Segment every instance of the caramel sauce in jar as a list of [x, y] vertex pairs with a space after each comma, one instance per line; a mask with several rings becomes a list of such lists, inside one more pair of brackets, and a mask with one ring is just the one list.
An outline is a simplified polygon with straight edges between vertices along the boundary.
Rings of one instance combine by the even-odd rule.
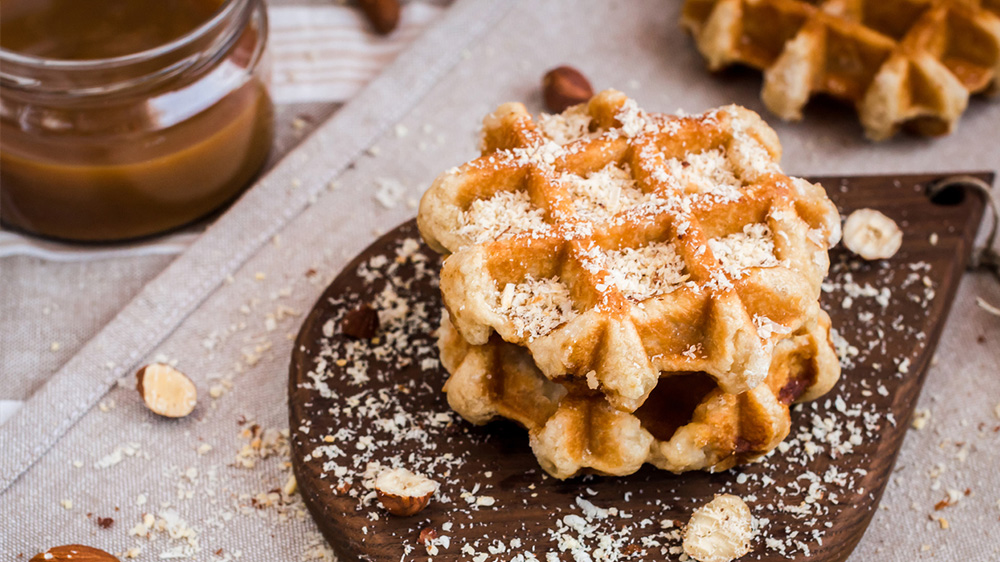
[[247, 186], [267, 160], [273, 137], [273, 109], [267, 86], [266, 14], [262, 0], [4, 0], [0, 8], [0, 218], [6, 226], [53, 238], [82, 241], [115, 241], [145, 236], [169, 230], [203, 217], [233, 199]]

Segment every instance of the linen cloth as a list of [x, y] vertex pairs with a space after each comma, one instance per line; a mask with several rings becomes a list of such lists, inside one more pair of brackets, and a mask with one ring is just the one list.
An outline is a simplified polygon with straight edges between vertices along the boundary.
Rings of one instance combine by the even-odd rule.
[[[940, 139], [899, 138], [876, 145], [865, 141], [851, 111], [822, 106], [809, 109], [804, 123], [784, 124], [767, 115], [758, 99], [759, 75], [739, 72], [711, 75], [677, 23], [680, 2], [517, 2], [461, 0], [366, 90], [322, 126], [152, 281], [0, 429], [0, 488], [0, 553], [29, 556], [50, 546], [78, 541], [121, 553], [135, 547], [144, 561], [175, 555], [196, 560], [292, 560], [327, 556], [310, 521], [295, 502], [261, 507], [269, 491], [286, 485], [288, 472], [281, 454], [259, 459], [247, 469], [244, 432], [255, 423], [264, 428], [286, 428], [285, 390], [290, 345], [303, 315], [344, 264], [382, 232], [413, 216], [416, 199], [439, 172], [474, 157], [479, 120], [503, 101], [520, 100], [540, 112], [539, 78], [549, 68], [567, 62], [587, 73], [596, 88], [618, 87], [649, 109], [697, 111], [735, 101], [759, 112], [776, 128], [785, 148], [784, 168], [796, 175], [847, 174], [994, 169], [1000, 164], [1000, 104], [974, 99], [954, 135]], [[1000, 291], [992, 275], [972, 272], [964, 277], [919, 404], [930, 416], [924, 428], [908, 435], [880, 510], [851, 560], [994, 560], [1000, 557], [1000, 480], [1000, 418], [1000, 320], [976, 305], [976, 296], [1000, 303]], [[189, 418], [167, 422], [146, 411], [132, 385], [134, 367], [154, 359], [173, 361], [199, 385], [200, 405]], [[128, 534], [146, 512], [168, 523], [164, 532]], [[936, 512], [934, 507], [951, 489], [961, 492], [957, 504]], [[97, 516], [116, 520], [108, 530], [96, 525]], [[127, 381], [105, 394], [106, 387], [120, 377]], [[948, 529], [933, 517], [946, 516]]]

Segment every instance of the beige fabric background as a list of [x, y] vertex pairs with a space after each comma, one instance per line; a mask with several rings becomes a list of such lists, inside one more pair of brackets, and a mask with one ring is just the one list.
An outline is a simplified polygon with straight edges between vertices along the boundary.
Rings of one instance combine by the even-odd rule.
[[[0, 554], [29, 556], [50, 545], [79, 541], [118, 552], [140, 547], [143, 561], [174, 553], [200, 560], [293, 560], [324, 555], [314, 530], [294, 496], [269, 505], [257, 495], [284, 485], [288, 473], [280, 452], [247, 468], [237, 454], [248, 440], [239, 434], [253, 422], [267, 428], [286, 428], [285, 387], [290, 342], [304, 313], [341, 267], [379, 233], [415, 214], [411, 205], [439, 171], [473, 157], [479, 119], [499, 103], [516, 98], [541, 111], [538, 80], [546, 68], [570, 62], [590, 76], [595, 88], [618, 87], [650, 109], [696, 111], [733, 101], [760, 111], [758, 75], [738, 72], [712, 77], [676, 23], [680, 2], [520, 2], [512, 10], [507, 2], [462, 0], [366, 91], [345, 107], [226, 214], [180, 258], [147, 258], [168, 269], [144, 288], [120, 316], [106, 310], [86, 318], [92, 332], [80, 331], [81, 351], [60, 368], [60, 361], [41, 360], [36, 369], [58, 372], [50, 385], [40, 386], [37, 373], [12, 370], [6, 359], [0, 380], [4, 388], [22, 383], [20, 396], [33, 395], [23, 410], [0, 428], [0, 487], [19, 475], [0, 497]], [[969, 273], [963, 282], [919, 406], [931, 413], [925, 428], [909, 434], [881, 508], [852, 560], [996, 560], [1000, 558], [1000, 422], [994, 410], [1000, 400], [1000, 321], [975, 305], [976, 296], [1000, 303], [1000, 289], [992, 276]], [[809, 110], [804, 124], [774, 124], [785, 147], [784, 168], [794, 174], [839, 174], [1000, 168], [1000, 103], [975, 100], [953, 136], [936, 140], [903, 137], [877, 146], [864, 141], [852, 112], [823, 105]], [[104, 383], [132, 372], [135, 366], [156, 356], [175, 361], [199, 386], [202, 401], [189, 419], [167, 422], [147, 413], [129, 381], [103, 395]], [[79, 284], [48, 288], [53, 297], [77, 290], [97, 300], [144, 285], [140, 275], [123, 274], [109, 290], [88, 287], [88, 264], [74, 272]], [[171, 524], [173, 532], [152, 532], [153, 540], [128, 534], [147, 512]], [[4, 343], [13, 317], [39, 315], [39, 305], [4, 302]], [[18, 337], [37, 342], [31, 352], [43, 357], [53, 340], [44, 323], [32, 323], [36, 332]], [[387, 180], [398, 182], [405, 190], [395, 206], [381, 205], [373, 196]], [[933, 510], [949, 489], [971, 491], [954, 506]], [[54, 441], [52, 447], [22, 475], [20, 464]], [[18, 275], [16, 283], [45, 285], [44, 275], [32, 279]], [[97, 516], [116, 519], [109, 530], [96, 525]], [[951, 528], [944, 530], [930, 516], [946, 516]], [[213, 385], [227, 390], [214, 399], [208, 395]], [[83, 336], [109, 325], [87, 344]], [[5, 287], [12, 264], [3, 261]]]

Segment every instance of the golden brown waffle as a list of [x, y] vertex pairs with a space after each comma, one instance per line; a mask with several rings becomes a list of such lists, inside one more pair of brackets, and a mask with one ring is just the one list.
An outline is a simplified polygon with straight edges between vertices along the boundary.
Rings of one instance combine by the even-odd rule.
[[441, 272], [442, 297], [458, 332], [473, 345], [485, 345], [495, 331], [505, 341], [527, 348], [539, 369], [550, 379], [575, 378], [604, 393], [613, 407], [632, 412], [642, 404], [663, 372], [706, 372], [728, 393], [736, 394], [756, 387], [766, 377], [774, 345], [817, 316], [820, 284], [828, 269], [827, 248], [839, 239], [840, 217], [821, 186], [783, 175], [777, 165], [781, 149], [774, 132], [754, 113], [734, 105], [689, 118], [645, 113], [623, 94], [609, 90], [561, 114], [533, 121], [521, 104], [506, 104], [484, 120], [482, 157], [442, 174], [423, 197], [417, 221], [427, 244], [448, 255]]
[[1000, 68], [1000, 0], [686, 0], [681, 21], [691, 32], [712, 71], [738, 62], [764, 71], [763, 101], [772, 112], [785, 119], [798, 120], [805, 104], [814, 93], [826, 94], [854, 103], [868, 137], [878, 141], [890, 137], [903, 125], [925, 136], [950, 133], [972, 94], [996, 89]]
[[701, 372], [665, 373], [643, 405], [632, 414], [613, 408], [602, 394], [577, 381], [552, 382], [539, 371], [524, 348], [505, 342], [495, 335], [483, 346], [469, 345], [444, 314], [439, 339], [442, 363], [451, 375], [445, 386], [450, 406], [471, 423], [483, 424], [497, 417], [512, 419], [528, 429], [531, 446], [543, 469], [556, 478], [570, 478], [584, 469], [614, 476], [635, 473], [644, 462], [675, 472], [694, 470], [722, 470], [757, 459], [774, 449], [789, 434], [789, 403], [816, 398], [829, 390], [839, 377], [840, 365], [829, 341], [829, 317], [820, 310], [818, 317], [776, 344], [767, 377], [761, 385], [737, 396], [723, 392], [712, 378]]

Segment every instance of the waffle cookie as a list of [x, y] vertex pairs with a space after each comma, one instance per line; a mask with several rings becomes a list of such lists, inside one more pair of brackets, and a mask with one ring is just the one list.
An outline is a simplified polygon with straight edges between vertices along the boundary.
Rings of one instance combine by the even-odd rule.
[[996, 0], [686, 0], [681, 22], [691, 33], [712, 71], [738, 62], [764, 71], [763, 101], [770, 110], [784, 119], [800, 120], [802, 108], [814, 93], [826, 94], [854, 103], [866, 133], [873, 140], [885, 140], [903, 126], [925, 135], [948, 134], [966, 107], [970, 94], [996, 90], [1000, 71], [1000, 3]]
[[437, 178], [421, 201], [417, 224], [428, 245], [447, 255], [441, 273], [441, 293], [456, 331], [473, 347], [501, 340], [526, 349], [535, 367], [550, 380], [572, 379], [606, 398], [611, 408], [633, 413], [645, 402], [663, 373], [703, 372], [725, 393], [734, 395], [756, 388], [767, 377], [777, 343], [802, 330], [819, 316], [818, 297], [829, 263], [826, 250], [840, 238], [840, 217], [821, 186], [784, 175], [778, 165], [781, 149], [775, 134], [754, 112], [733, 106], [685, 117], [645, 113], [620, 92], [609, 90], [559, 115], [532, 119], [521, 104], [505, 104], [484, 120], [482, 156]]
[[438, 340], [442, 363], [451, 375], [445, 386], [449, 406], [470, 422], [481, 425], [497, 417], [513, 420], [528, 429], [531, 447], [544, 471], [557, 478], [569, 478], [585, 470], [611, 475], [625, 475], [635, 472], [646, 462], [668, 471], [721, 470], [758, 459], [774, 449], [790, 432], [789, 403], [814, 398], [826, 392], [838, 379], [841, 366], [829, 342], [829, 317], [822, 311], [818, 316], [776, 344], [768, 373], [762, 384], [737, 396], [723, 391], [710, 376], [695, 372], [664, 373], [643, 405], [631, 414], [614, 408], [601, 393], [576, 380], [551, 381], [540, 372], [525, 349], [494, 336], [484, 345], [469, 345], [444, 314]]

